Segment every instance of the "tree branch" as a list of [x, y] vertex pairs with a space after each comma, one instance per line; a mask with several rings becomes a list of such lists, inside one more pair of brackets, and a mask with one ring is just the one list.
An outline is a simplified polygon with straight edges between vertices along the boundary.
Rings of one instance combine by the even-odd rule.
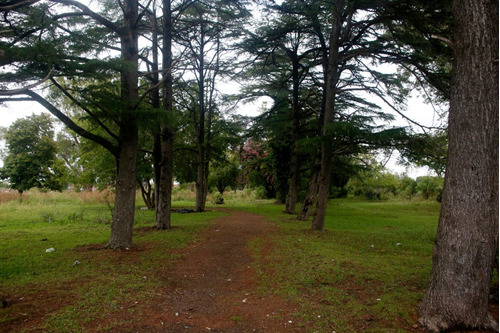
[[47, 76], [39, 81], [25, 87], [17, 89], [9, 90], [0, 90], [0, 96], [8, 96], [22, 94], [26, 91], [27, 91], [40, 85], [46, 81], [52, 76], [53, 68], [52, 68], [47, 75]]
[[97, 116], [86, 107], [82, 104], [72, 95], [55, 80], [56, 79], [51, 78], [51, 82], [67, 97], [74, 103], [79, 107], [85, 111], [102, 129], [112, 137], [115, 139], [118, 139], [118, 136], [111, 131]]
[[19, 1], [13, 1], [9, 3], [9, 2], [1, 6], [0, 7], [0, 12], [5, 12], [17, 9], [40, 1], [41, 0], [27, 0], [21, 1], [23, 0]]
[[114, 32], [121, 35], [122, 33], [122, 28], [118, 25], [112, 22], [88, 8], [88, 7], [77, 1], [71, 0], [49, 0], [55, 3], [59, 3], [61, 4], [73, 6], [81, 10], [83, 15], [87, 15]]
[[86, 130], [78, 125], [71, 119], [64, 114], [60, 110], [34, 91], [29, 90], [22, 93], [29, 96], [48, 110], [52, 114], [56, 117], [62, 122], [69, 128], [79, 135], [96, 143], [100, 145], [111, 153], [115, 158], [118, 154], [118, 149], [113, 143], [106, 139], [100, 136], [94, 134]]

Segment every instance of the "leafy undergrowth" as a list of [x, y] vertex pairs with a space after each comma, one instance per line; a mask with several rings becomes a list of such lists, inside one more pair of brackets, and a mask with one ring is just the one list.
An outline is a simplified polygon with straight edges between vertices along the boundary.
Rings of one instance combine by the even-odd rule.
[[440, 205], [433, 202], [404, 202], [400, 201], [370, 202], [334, 200], [329, 208], [324, 232], [310, 232], [310, 222], [298, 221], [292, 216], [282, 214], [283, 207], [278, 205], [250, 206], [246, 209], [265, 215], [277, 222], [280, 228], [280, 235], [275, 240], [276, 245], [273, 251], [264, 257], [259, 254], [259, 241], [253, 243], [253, 252], [259, 264], [263, 292], [273, 292], [288, 298], [302, 305], [302, 311], [296, 315], [311, 332], [406, 332], [419, 331], [416, 322], [416, 306], [423, 296], [431, 266], [432, 249]]

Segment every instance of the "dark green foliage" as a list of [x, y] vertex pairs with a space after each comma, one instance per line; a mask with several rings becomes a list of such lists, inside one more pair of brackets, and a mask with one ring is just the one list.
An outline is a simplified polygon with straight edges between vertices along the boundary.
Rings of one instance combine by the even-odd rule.
[[388, 30], [382, 39], [394, 40], [394, 43], [387, 43], [381, 55], [384, 60], [392, 61], [402, 64], [404, 69], [415, 77], [416, 85], [420, 87], [429, 85], [435, 88], [435, 91], [427, 90], [428, 98], [434, 93], [442, 100], [448, 100], [450, 95], [451, 69], [451, 45], [453, 21], [452, 16], [452, 0], [427, 1], [412, 0], [408, 1], [390, 1], [383, 9], [381, 17], [384, 25]]
[[235, 188], [238, 184], [237, 183], [240, 172], [238, 164], [232, 161], [221, 161], [212, 165], [211, 170], [209, 177], [209, 187], [216, 187], [220, 194], [222, 196], [227, 187]]
[[415, 164], [419, 166], [427, 166], [436, 173], [440, 177], [444, 176], [446, 165], [448, 143], [447, 132], [445, 131], [438, 131], [438, 132], [423, 134], [418, 134], [411, 137], [405, 146], [402, 146], [400, 150], [402, 156], [407, 162]]
[[34, 187], [46, 190], [55, 190], [60, 191], [64, 188], [63, 177], [65, 171], [63, 163], [56, 158], [57, 146], [54, 140], [54, 134], [52, 121], [49, 116], [45, 114], [35, 115], [23, 119], [19, 119], [10, 126], [5, 135], [6, 146], [8, 150], [4, 160], [4, 165], [0, 172], [1, 179], [8, 179], [11, 188], [16, 190], [21, 193]]

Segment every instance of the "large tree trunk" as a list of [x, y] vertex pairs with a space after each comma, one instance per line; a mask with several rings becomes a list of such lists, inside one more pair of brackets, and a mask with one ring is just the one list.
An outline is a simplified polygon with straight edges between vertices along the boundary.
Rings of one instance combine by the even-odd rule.
[[330, 175], [331, 153], [327, 143], [322, 143], [322, 155], [321, 160], [320, 171], [318, 175], [316, 211], [315, 212], [311, 227], [312, 230], [316, 230], [321, 231], [324, 229], [324, 224], [325, 220], [329, 194], [330, 182]]
[[163, 110], [164, 114], [161, 118], [161, 125], [160, 148], [161, 161], [159, 165], [160, 170], [159, 174], [158, 199], [156, 214], [156, 228], [164, 230], [171, 228], [171, 201], [173, 181], [173, 151], [174, 135], [171, 123], [171, 119], [168, 115], [173, 112], [173, 92], [172, 87], [173, 83], [172, 74], [172, 31], [171, 0], [163, 0], [163, 72], [164, 78], [163, 89]]
[[198, 131], [197, 136], [197, 179], [195, 185], [196, 189], [195, 210], [197, 212], [203, 212], [205, 209], [206, 200], [205, 189], [206, 186], [205, 181], [205, 160], [206, 154], [205, 150], [206, 146], [205, 137], [205, 116], [206, 112], [205, 107], [205, 68], [204, 64], [205, 28], [203, 24], [201, 24], [200, 31], [200, 46], [198, 70], [199, 108], [199, 115], [197, 131]]
[[202, 212], [205, 210], [206, 202], [206, 193], [205, 172], [205, 165], [204, 161], [205, 155], [203, 144], [199, 144], [198, 148], [197, 161], [197, 179], [195, 185], [196, 190], [195, 205], [195, 212]]
[[296, 207], [298, 195], [298, 177], [299, 172], [298, 153], [296, 150], [296, 144], [295, 147], [292, 147], [293, 153], [292, 151], [290, 162], [290, 166], [289, 185], [286, 203], [286, 206], [284, 212], [288, 214], [295, 214]]
[[136, 181], [136, 165], [138, 145], [138, 133], [136, 104], [138, 100], [138, 31], [137, 27], [138, 9], [138, 0], [128, 0], [123, 2], [124, 23], [120, 38], [121, 42], [121, 56], [124, 63], [121, 72], [121, 98], [122, 104], [121, 108], [119, 142], [117, 157], [117, 172], [115, 206], [110, 238], [107, 247], [115, 249], [130, 248], [132, 244], [132, 230], [134, 221], [135, 209]]
[[495, 328], [498, 332], [498, 324], [488, 311], [488, 296], [493, 264], [498, 250], [498, 121], [498, 1], [482, 0], [454, 0], [455, 31], [452, 88], [449, 116], [449, 148], [441, 211], [433, 254], [433, 266], [427, 291], [423, 300], [419, 306], [420, 324], [431, 331], [438, 332], [455, 328]]
[[120, 131], [124, 133], [120, 136], [121, 146], [119, 149], [119, 156], [117, 162], [116, 192], [110, 238], [107, 247], [113, 249], [122, 249], [132, 247], [132, 233], [135, 211], [136, 185], [136, 159], [138, 147], [137, 126], [127, 126], [127, 128]]
[[334, 21], [332, 25], [332, 30], [330, 36], [330, 42], [328, 64], [326, 72], [326, 90], [322, 93], [326, 94], [325, 103], [325, 112], [323, 122], [323, 141], [321, 147], [321, 157], [320, 170], [318, 178], [318, 194], [315, 214], [311, 226], [312, 230], [323, 230], [326, 213], [330, 183], [331, 149], [330, 144], [326, 139], [329, 134], [329, 126], [334, 119], [335, 109], [336, 89], [340, 74], [339, 63], [339, 45], [342, 26], [342, 13], [344, 6], [344, 0], [335, 0], [335, 6]]
[[171, 201], [173, 181], [173, 161], [172, 157], [173, 151], [173, 134], [168, 125], [163, 129], [161, 139], [161, 151], [162, 161], [160, 164], [160, 179], [158, 191], [159, 193], [156, 214], [156, 228], [163, 230], [171, 228]]

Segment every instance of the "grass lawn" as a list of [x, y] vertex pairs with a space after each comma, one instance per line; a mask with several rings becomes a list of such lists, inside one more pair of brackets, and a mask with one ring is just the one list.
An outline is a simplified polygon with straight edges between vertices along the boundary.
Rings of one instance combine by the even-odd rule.
[[293, 217], [282, 214], [283, 206], [273, 205], [249, 205], [244, 208], [265, 215], [277, 222], [280, 229], [279, 236], [275, 238], [276, 247], [266, 259], [259, 256], [259, 240], [253, 244], [255, 256], [259, 263], [261, 278], [263, 282], [263, 292], [274, 292], [302, 304], [302, 311], [296, 315], [308, 328], [314, 321], [314, 328], [310, 332], [411, 332], [416, 321], [416, 306], [423, 296], [431, 268], [432, 247], [440, 208], [438, 202], [424, 201], [415, 202], [401, 201], [374, 201], [334, 200], [329, 207], [324, 232], [310, 232], [310, 222], [298, 221]]
[[[198, 214], [172, 214], [174, 229], [167, 231], [149, 231], [154, 224], [154, 211], [138, 209], [136, 213], [134, 236], [135, 248], [128, 253], [102, 249], [109, 238], [111, 213], [103, 198], [85, 198], [77, 193], [27, 193], [22, 201], [15, 200], [0, 204], [0, 297], [6, 297], [10, 300], [29, 300], [51, 313], [33, 329], [51, 332], [78, 332], [95, 321], [112, 314], [120, 305], [129, 304], [131, 313], [147, 306], [149, 296], [158, 290], [165, 281], [160, 272], [167, 270], [177, 257], [175, 249], [182, 248], [200, 232], [209, 225], [211, 220], [225, 213], [209, 212]], [[3, 312], [0, 308], [0, 332], [3, 324], [18, 320], [22, 313], [11, 313], [8, 306]], [[45, 251], [54, 247], [53, 253]]]
[[[413, 332], [416, 319], [416, 307], [423, 296], [431, 267], [432, 250], [439, 212], [439, 203], [430, 201], [377, 201], [333, 200], [328, 209], [324, 232], [310, 232], [310, 222], [296, 221], [293, 216], [282, 214], [284, 207], [265, 200], [228, 196], [225, 208], [245, 210], [264, 215], [276, 224], [278, 230], [271, 239], [272, 246], [263, 256], [263, 250], [270, 237], [254, 239], [249, 246], [254, 256], [262, 293], [275, 293], [299, 305], [295, 321], [302, 323], [308, 332]], [[214, 210], [204, 213], [172, 214], [174, 229], [167, 231], [152, 231], [154, 211], [137, 208], [134, 235], [135, 248], [128, 251], [102, 250], [109, 237], [111, 216], [107, 197], [88, 197], [74, 193], [50, 194], [28, 193], [21, 203], [17, 200], [0, 203], [0, 296], [15, 300], [28, 300], [45, 308], [43, 318], [31, 328], [53, 332], [79, 332], [126, 306], [130, 315], [147, 308], [152, 295], [167, 283], [168, 268], [181, 255], [176, 250], [184, 247], [216, 218], [225, 214]], [[22, 319], [23, 312], [14, 313], [7, 308], [0, 310], [0, 328]], [[175, 201], [173, 207], [194, 207], [191, 201]], [[104, 332], [114, 327], [111, 322], [109, 327], [92, 328]], [[494, 282], [498, 285], [498, 272]]]

